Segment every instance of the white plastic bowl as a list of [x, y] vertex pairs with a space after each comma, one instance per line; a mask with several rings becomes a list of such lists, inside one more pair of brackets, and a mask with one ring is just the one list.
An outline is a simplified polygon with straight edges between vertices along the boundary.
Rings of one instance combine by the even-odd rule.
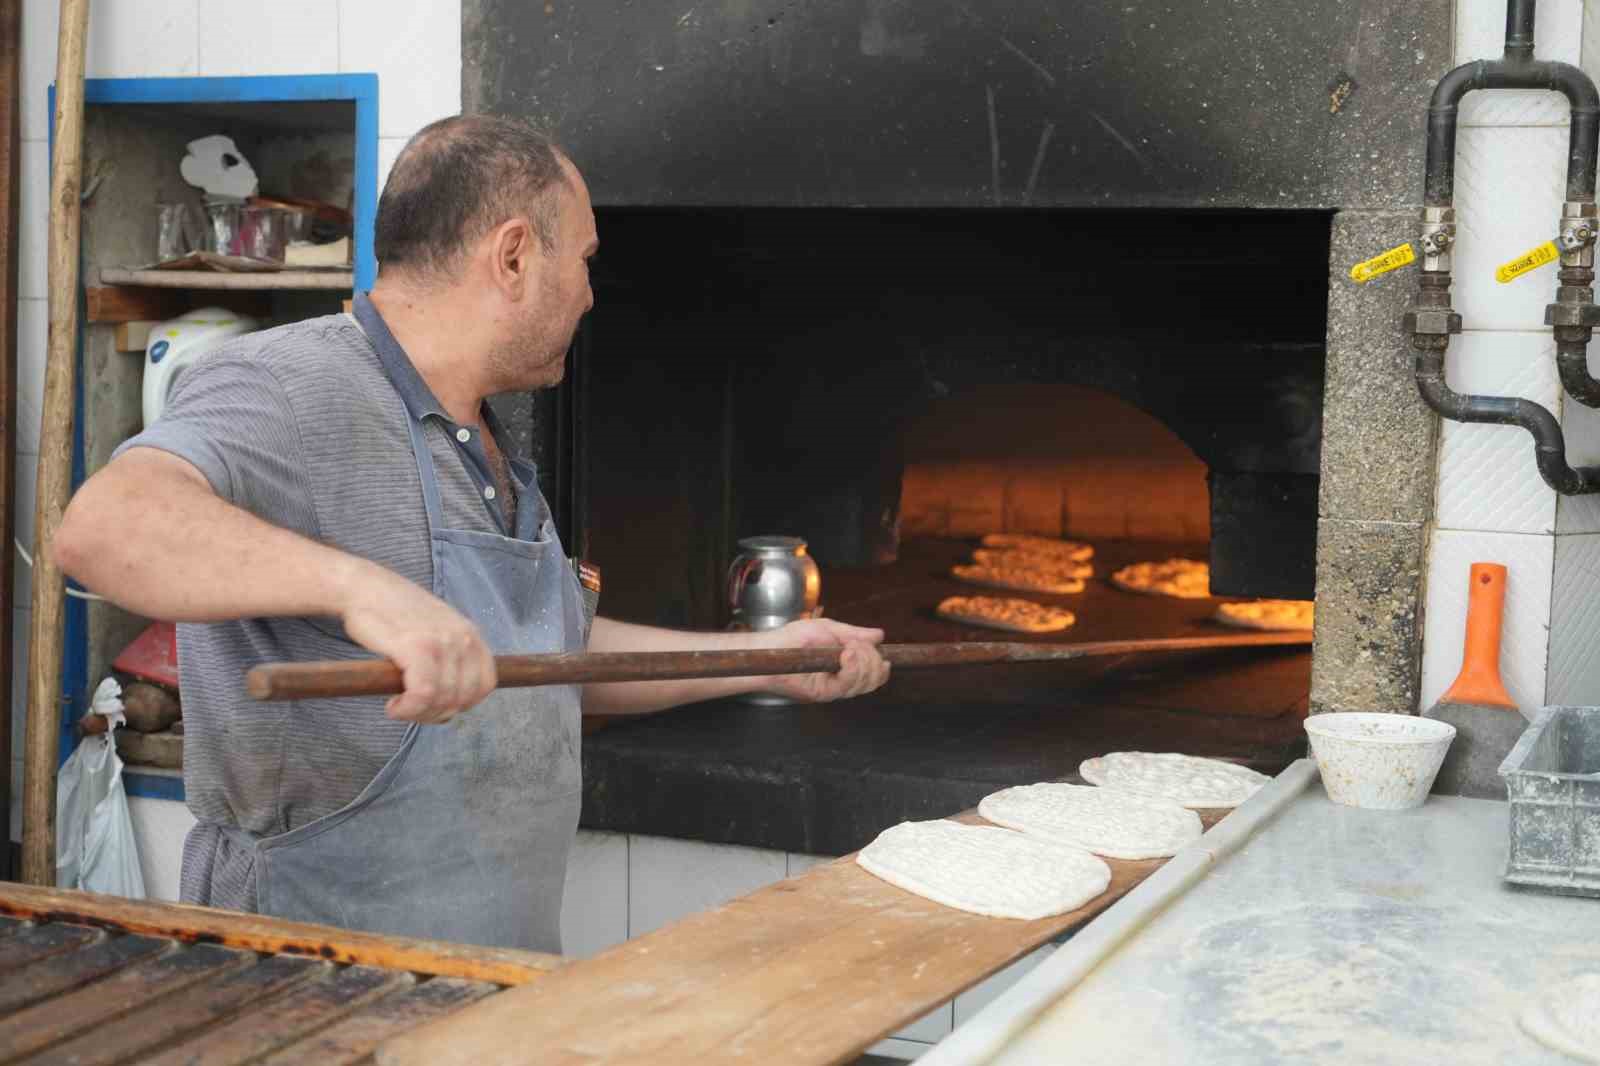
[[1339, 804], [1359, 808], [1394, 810], [1416, 808], [1424, 803], [1457, 730], [1447, 722], [1401, 714], [1343, 712], [1313, 715], [1303, 723], [1329, 798]]

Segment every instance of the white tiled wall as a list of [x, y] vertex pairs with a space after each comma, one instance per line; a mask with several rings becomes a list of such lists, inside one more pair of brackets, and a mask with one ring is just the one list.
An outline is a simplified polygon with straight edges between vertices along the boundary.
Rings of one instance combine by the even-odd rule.
[[[253, 76], [304, 73], [376, 72], [379, 76], [380, 184], [406, 139], [425, 123], [460, 110], [460, 0], [403, 4], [374, 0], [285, 0], [265, 5], [252, 0], [98, 0], [92, 5], [86, 70], [89, 77]], [[24, 0], [22, 11], [19, 294], [18, 532], [31, 551], [34, 468], [37, 462], [46, 329], [46, 248], [48, 191], [47, 88], [55, 77], [58, 0]], [[26, 580], [21, 578], [15, 596], [19, 631], [26, 632], [30, 614]]]
[[1545, 702], [1553, 704], [1593, 704], [1600, 700], [1600, 618], [1600, 534], [1560, 535], [1555, 540], [1554, 576], [1551, 609], [1552, 623]]
[[588, 957], [628, 939], [629, 841], [625, 834], [579, 831], [569, 860], [564, 896], [562, 923], [562, 948], [564, 954], [575, 957]]
[[[1509, 692], [1526, 713], [1552, 700], [1600, 701], [1600, 659], [1589, 651], [1600, 642], [1600, 612], [1589, 608], [1600, 580], [1587, 575], [1600, 561], [1600, 498], [1557, 497], [1536, 474], [1530, 436], [1518, 429], [1446, 422], [1441, 431], [1434, 529], [1430, 544], [1420, 707], [1430, 706], [1455, 677], [1462, 658], [1468, 566], [1475, 561], [1503, 562], [1509, 569], [1500, 666]], [[1568, 460], [1578, 465], [1600, 463], [1600, 414], [1566, 399], [1555, 376], [1553, 345], [1542, 312], [1554, 297], [1555, 273], [1546, 267], [1505, 285], [1494, 281], [1494, 268], [1555, 234], [1564, 190], [1568, 105], [1554, 92], [1473, 92], [1463, 104], [1456, 165], [1456, 208], [1460, 224], [1452, 302], [1462, 313], [1466, 332], [1449, 347], [1448, 374], [1452, 386], [1462, 391], [1521, 396], [1540, 402], [1558, 415], [1568, 436]], [[1600, 53], [1600, 4], [1592, 0], [1546, 0], [1539, 4], [1535, 32], [1537, 57], [1583, 64], [1593, 76]], [[1505, 0], [1456, 0], [1456, 62], [1498, 57], [1503, 51]]]
[[179, 896], [179, 877], [184, 839], [196, 821], [185, 804], [179, 801], [131, 797], [128, 803], [148, 898], [177, 902]]
[[706, 910], [787, 876], [786, 853], [738, 846], [709, 844], [656, 837], [634, 836], [629, 839], [629, 879], [628, 926], [630, 937], [647, 933], [689, 914]]

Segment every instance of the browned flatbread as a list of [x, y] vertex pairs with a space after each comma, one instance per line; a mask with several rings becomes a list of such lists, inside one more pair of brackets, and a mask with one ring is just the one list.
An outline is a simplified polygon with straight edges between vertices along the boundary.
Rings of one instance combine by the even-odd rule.
[[1219, 604], [1212, 618], [1219, 623], [1240, 628], [1273, 631], [1292, 631], [1311, 630], [1314, 625], [1314, 604], [1311, 600], [1267, 600]]
[[1083, 561], [1093, 557], [1094, 547], [1086, 543], [1026, 534], [994, 533], [981, 537], [982, 547], [1012, 550], [1021, 550], [1032, 554], [1056, 556], [1072, 561]]
[[1085, 584], [1081, 578], [1075, 578], [1027, 567], [973, 565], [956, 565], [951, 572], [954, 577], [975, 584], [1014, 590], [1058, 594], [1069, 594], [1083, 591]]
[[1181, 598], [1206, 598], [1210, 597], [1209, 582], [1209, 567], [1206, 563], [1178, 558], [1171, 558], [1164, 561], [1136, 563], [1116, 571], [1111, 577], [1112, 584], [1129, 591], [1151, 595], [1160, 595]]
[[979, 548], [972, 552], [972, 560], [979, 565], [1007, 568], [1030, 569], [1066, 578], [1085, 578], [1093, 575], [1093, 567], [1089, 562], [1076, 561], [1060, 555], [1036, 554], [1026, 549], [993, 549]]
[[987, 628], [1022, 633], [1045, 633], [1061, 631], [1073, 625], [1076, 619], [1073, 612], [1020, 599], [979, 596], [968, 597], [956, 596], [942, 600], [936, 609], [938, 616], [954, 621]]

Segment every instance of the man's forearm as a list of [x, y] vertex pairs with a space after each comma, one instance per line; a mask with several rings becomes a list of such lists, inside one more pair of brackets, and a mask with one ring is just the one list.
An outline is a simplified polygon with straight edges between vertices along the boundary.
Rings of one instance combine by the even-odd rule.
[[53, 547], [61, 568], [88, 588], [130, 611], [155, 619], [194, 622], [270, 616], [340, 615], [349, 588], [377, 565], [266, 522], [216, 496], [202, 474], [186, 461], [153, 449], [133, 448], [95, 475], [76, 494], [57, 533]]
[[[740, 677], [585, 685], [583, 692], [583, 711], [593, 715], [623, 715], [647, 713], [673, 706], [746, 693], [760, 688], [760, 678]], [[632, 624], [596, 617], [591, 631], [588, 650], [595, 652], [743, 649], [760, 646], [757, 634], [734, 632], [686, 632]]]

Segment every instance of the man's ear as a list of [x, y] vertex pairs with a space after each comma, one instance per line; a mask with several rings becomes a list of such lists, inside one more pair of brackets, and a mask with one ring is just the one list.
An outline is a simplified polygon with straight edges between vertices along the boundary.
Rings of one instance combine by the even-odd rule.
[[520, 301], [533, 283], [533, 274], [538, 268], [539, 246], [538, 236], [526, 218], [513, 218], [497, 226], [487, 237], [490, 280], [509, 300]]

